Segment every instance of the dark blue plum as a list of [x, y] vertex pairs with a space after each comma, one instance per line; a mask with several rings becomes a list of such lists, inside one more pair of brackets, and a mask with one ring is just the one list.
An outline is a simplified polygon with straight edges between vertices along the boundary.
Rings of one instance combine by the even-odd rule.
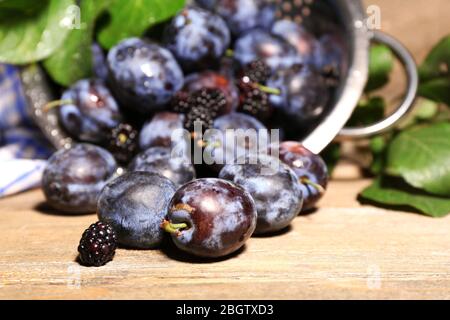
[[279, 146], [279, 154], [280, 160], [287, 164], [295, 173], [301, 183], [301, 187], [304, 199], [303, 211], [313, 208], [317, 202], [321, 199], [327, 186], [328, 178], [327, 166], [321, 157], [311, 152], [298, 142], [292, 141], [281, 142]]
[[170, 202], [169, 209], [166, 219], [162, 226], [165, 230], [171, 233], [173, 241], [177, 247], [186, 252], [200, 257], [211, 258], [223, 257], [236, 251], [243, 246], [255, 229], [257, 214], [254, 202], [249, 193], [242, 188], [228, 181], [211, 178], [193, 180], [178, 189]]
[[295, 48], [287, 42], [281, 38], [259, 29], [255, 29], [245, 34], [236, 41], [234, 48], [234, 57], [243, 67], [254, 61], [261, 60], [274, 72], [280, 69], [289, 68], [293, 65], [303, 63], [302, 59]]
[[273, 75], [267, 82], [267, 86], [280, 89], [281, 95], [271, 95], [270, 100], [274, 107], [278, 107], [286, 117], [289, 123], [293, 124], [294, 127], [300, 127], [317, 120], [323, 115], [326, 110], [327, 104], [330, 98], [330, 92], [325, 80], [315, 69], [308, 66], [297, 65], [289, 69], [280, 70]]
[[170, 51], [156, 44], [152, 43], [136, 38], [130, 38], [123, 41], [109, 51], [107, 59], [110, 75], [109, 79], [114, 93], [124, 108], [132, 109], [143, 114], [148, 114], [157, 111], [166, 105], [171, 99], [174, 94], [182, 87], [184, 79], [183, 72]]
[[175, 192], [175, 185], [168, 179], [156, 173], [142, 172], [129, 172], [108, 183], [101, 192], [98, 203], [98, 212], [99, 220], [109, 224], [113, 227], [117, 234], [118, 243], [125, 247], [145, 249], [151, 249], [160, 245], [164, 237], [164, 233], [160, 226], [163, 221], [168, 209], [169, 202]]
[[259, 154], [237, 159], [236, 164], [228, 164], [220, 171], [219, 178], [229, 180], [241, 186], [250, 193], [256, 204], [257, 212], [258, 216], [255, 234], [263, 234], [272, 233], [286, 228], [299, 213], [302, 207], [303, 200], [301, 186], [295, 173], [285, 164], [281, 162], [276, 158], [267, 155]]
[[140, 148], [145, 151], [147, 148], [159, 146], [162, 147], [173, 147], [172, 135], [175, 130], [180, 130], [185, 129], [183, 125], [185, 116], [181, 114], [169, 112], [160, 112], [155, 114], [151, 120], [145, 123], [140, 133], [139, 142]]
[[241, 113], [234, 112], [214, 119], [213, 130], [205, 133], [204, 139], [205, 143], [204, 155], [209, 158], [209, 162], [211, 162], [212, 168], [218, 171], [227, 163], [233, 163], [235, 159], [244, 155], [251, 153], [256, 150], [262, 143], [257, 143], [261, 135], [261, 142], [268, 143], [270, 138], [266, 127], [254, 117]]
[[272, 29], [272, 33], [280, 37], [286, 41], [294, 47], [302, 58], [305, 63], [312, 63], [314, 60], [314, 56], [317, 50], [318, 42], [316, 38], [302, 26], [292, 21], [288, 20], [279, 20], [273, 25]]
[[191, 137], [189, 132], [184, 129], [185, 115], [171, 112], [160, 112], [155, 114], [153, 118], [149, 122], [145, 123], [140, 133], [139, 142], [142, 151], [152, 147], [161, 147], [170, 148], [172, 153], [179, 157], [190, 157]]
[[326, 34], [320, 37], [318, 45], [316, 50], [314, 62], [316, 69], [326, 76], [331, 78], [338, 79], [344, 72], [347, 67], [347, 57], [348, 51], [344, 39], [340, 35], [332, 33], [334, 34]]
[[253, 117], [249, 115], [242, 113], [234, 112], [229, 114], [216, 118], [214, 122], [214, 129], [220, 130], [220, 131], [224, 132], [228, 129], [241, 129], [245, 130], [249, 129], [253, 129], [258, 131], [267, 128], [260, 121]]
[[93, 213], [96, 211], [97, 199], [102, 189], [108, 181], [114, 177], [117, 169], [117, 164], [112, 155], [107, 151], [97, 146], [86, 144], [76, 144], [70, 149], [63, 149], [58, 151], [49, 159], [42, 178], [42, 187], [48, 204], [61, 212], [77, 214], [82, 213]]
[[214, 6], [214, 11], [218, 14], [223, 17], [231, 31], [235, 36], [239, 36], [245, 32], [255, 28], [261, 28], [269, 30], [276, 17], [276, 4], [271, 0], [228, 0], [224, 1], [218, 1]]
[[195, 0], [195, 1], [200, 7], [213, 11], [215, 6], [216, 6], [219, 1], [222, 1], [220, 0]]
[[105, 54], [102, 49], [98, 43], [94, 42], [91, 47], [92, 51], [92, 60], [93, 72], [96, 78], [106, 81], [108, 77], [108, 67], [107, 67]]
[[218, 65], [219, 59], [224, 54], [230, 43], [230, 34], [227, 26], [221, 17], [206, 10], [196, 7], [187, 7], [178, 14], [167, 27], [165, 31], [164, 41], [167, 47], [174, 55], [185, 71], [191, 71], [209, 68]]
[[182, 185], [194, 179], [196, 174], [193, 166], [189, 158], [172, 154], [171, 148], [159, 147], [152, 147], [137, 155], [131, 163], [129, 167], [129, 171], [140, 171], [155, 172], [160, 174], [171, 180], [176, 186]]
[[108, 89], [101, 80], [91, 80], [85, 79], [77, 82], [65, 91], [60, 99], [72, 102], [64, 104], [59, 107], [59, 119], [62, 126], [68, 133], [79, 141], [95, 143], [103, 143], [108, 139], [112, 128], [116, 127], [122, 120], [122, 116], [115, 100]]

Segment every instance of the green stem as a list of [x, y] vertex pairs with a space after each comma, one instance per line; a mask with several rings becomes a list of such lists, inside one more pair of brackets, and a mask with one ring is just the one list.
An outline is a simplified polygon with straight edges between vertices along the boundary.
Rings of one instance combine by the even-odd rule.
[[45, 112], [47, 112], [52, 109], [56, 107], [58, 107], [62, 105], [69, 104], [73, 104], [74, 101], [70, 99], [64, 99], [60, 100], [55, 100], [48, 103], [44, 105], [45, 106], [41, 109]]
[[269, 94], [280, 95], [281, 93], [280, 89], [270, 87], [260, 84], [256, 84], [259, 90], [263, 91], [264, 92]]
[[302, 184], [306, 184], [312, 186], [314, 188], [321, 194], [325, 193], [325, 189], [319, 184], [316, 183], [312, 181], [306, 177], [302, 177], [300, 180], [300, 181]]
[[166, 220], [164, 220], [161, 225], [161, 228], [165, 231], [169, 233], [174, 234], [178, 236], [180, 234], [180, 230], [185, 229], [189, 226], [185, 223], [182, 223], [174, 224]]
[[225, 52], [225, 56], [230, 58], [234, 57], [234, 51], [231, 49], [227, 49]]

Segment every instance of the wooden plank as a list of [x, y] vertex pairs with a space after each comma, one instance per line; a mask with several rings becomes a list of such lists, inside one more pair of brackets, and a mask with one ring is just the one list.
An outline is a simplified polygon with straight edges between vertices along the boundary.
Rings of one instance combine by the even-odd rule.
[[119, 249], [114, 260], [102, 268], [89, 268], [80, 266], [75, 262], [77, 245], [82, 231], [96, 219], [95, 215], [75, 216], [62, 216], [39, 211], [44, 197], [39, 190], [0, 201], [0, 235], [0, 298], [66, 299], [117, 298], [123, 299], [162, 298], [222, 299], [235, 298], [256, 299], [285, 298], [289, 299], [400, 298], [450, 298], [450, 218], [434, 219], [414, 214], [395, 212], [359, 205], [354, 196], [370, 181], [364, 180], [347, 181], [332, 181], [327, 195], [315, 213], [297, 218], [290, 231], [274, 237], [252, 238], [243, 251], [227, 260], [206, 263], [193, 260], [170, 247], [164, 251], [139, 251]]

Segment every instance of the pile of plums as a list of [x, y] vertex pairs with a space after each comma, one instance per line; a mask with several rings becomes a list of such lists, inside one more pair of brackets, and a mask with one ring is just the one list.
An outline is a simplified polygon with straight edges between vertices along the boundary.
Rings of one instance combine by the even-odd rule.
[[[324, 193], [327, 185], [327, 170], [324, 161], [297, 142], [298, 134], [317, 121], [326, 113], [331, 94], [341, 74], [346, 46], [337, 32], [337, 27], [320, 34], [290, 20], [278, 18], [277, 7], [272, 0], [198, 0], [196, 5], [189, 5], [163, 25], [162, 38], [131, 38], [123, 40], [110, 50], [106, 57], [98, 45], [93, 45], [95, 78], [80, 80], [63, 92], [58, 110], [61, 127], [77, 141], [71, 148], [58, 151], [50, 158], [43, 176], [42, 185], [48, 203], [59, 211], [67, 213], [97, 213], [101, 224], [91, 226], [84, 234], [79, 249], [82, 262], [87, 265], [102, 265], [112, 258], [113, 241], [126, 248], [152, 249], [159, 247], [167, 233], [181, 250], [200, 257], [222, 257], [239, 250], [252, 234], [270, 234], [285, 229], [300, 212], [312, 209]], [[271, 129], [279, 129], [283, 142], [272, 142], [255, 153], [248, 139], [229, 150], [223, 138], [237, 129], [252, 130], [268, 135]], [[195, 163], [190, 152], [194, 146], [211, 155], [212, 163]]]

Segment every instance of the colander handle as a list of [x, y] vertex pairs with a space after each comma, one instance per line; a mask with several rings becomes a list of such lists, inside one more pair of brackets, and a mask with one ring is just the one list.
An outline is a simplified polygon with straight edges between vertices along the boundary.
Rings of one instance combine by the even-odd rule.
[[374, 31], [371, 41], [384, 44], [390, 47], [403, 66], [407, 76], [407, 91], [397, 109], [390, 115], [386, 118], [374, 124], [364, 127], [346, 127], [341, 130], [339, 134], [339, 138], [360, 138], [367, 137], [384, 132], [391, 128], [411, 110], [414, 104], [418, 87], [418, 75], [416, 63], [410, 52], [396, 39], [391, 36], [379, 31]]

